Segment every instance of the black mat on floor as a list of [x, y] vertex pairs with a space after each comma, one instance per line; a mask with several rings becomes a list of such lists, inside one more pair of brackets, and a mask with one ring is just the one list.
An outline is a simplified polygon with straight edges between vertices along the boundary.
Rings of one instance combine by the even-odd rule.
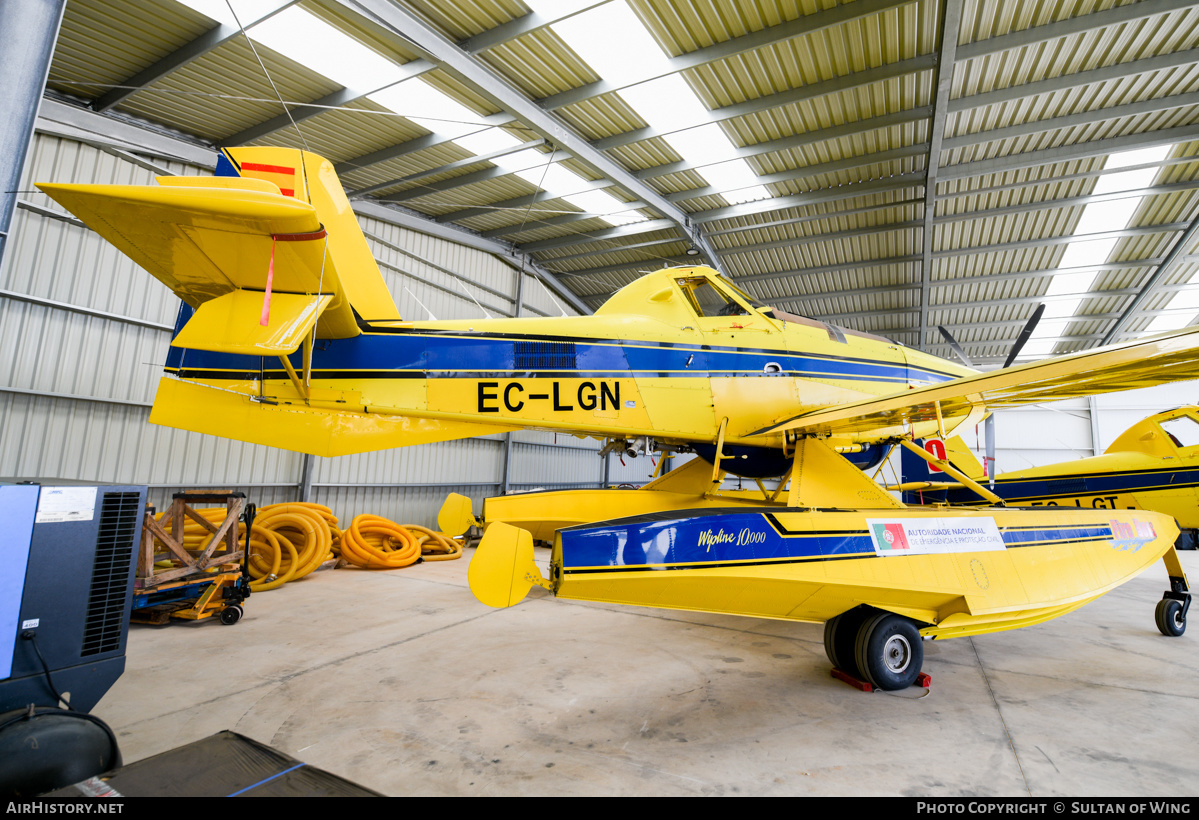
[[[253, 797], [320, 797], [383, 796], [350, 781], [299, 761], [271, 747], [230, 731], [224, 731], [210, 737], [119, 768], [101, 776], [108, 787], [122, 797], [207, 797], [230, 796]], [[54, 791], [50, 796], [81, 797], [81, 789], [73, 786]]]

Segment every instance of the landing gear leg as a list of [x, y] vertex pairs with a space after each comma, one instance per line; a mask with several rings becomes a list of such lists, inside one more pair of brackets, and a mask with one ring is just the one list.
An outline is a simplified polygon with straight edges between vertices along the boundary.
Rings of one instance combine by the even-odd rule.
[[1175, 548], [1172, 545], [1163, 557], [1169, 575], [1171, 588], [1164, 593], [1162, 600], [1158, 603], [1155, 614], [1156, 623], [1160, 631], [1165, 635], [1173, 637], [1182, 636], [1186, 627], [1186, 617], [1191, 601], [1191, 595], [1185, 574]]

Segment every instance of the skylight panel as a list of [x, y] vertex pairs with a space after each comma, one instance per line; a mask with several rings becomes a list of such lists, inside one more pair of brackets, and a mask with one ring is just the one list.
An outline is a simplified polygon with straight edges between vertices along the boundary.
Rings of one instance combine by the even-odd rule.
[[368, 95], [369, 99], [404, 117], [412, 120], [428, 130], [450, 139], [455, 139], [487, 127], [482, 117], [438, 90], [420, 78], [413, 78]]
[[1046, 307], [1042, 317], [1042, 322], [1047, 322], [1048, 320], [1062, 318], [1069, 318], [1075, 315], [1082, 302], [1081, 298], [1067, 299], [1050, 300], [1045, 302]]
[[[772, 197], [771, 191], [760, 183], [752, 168], [739, 157], [737, 149], [713, 118], [711, 113], [679, 73], [670, 73], [671, 61], [624, 0], [614, 1], [553, 24], [552, 28], [599, 76], [616, 85], [626, 85], [619, 92], [622, 99], [649, 125], [665, 134], [662, 138], [687, 163], [698, 168], [707, 183], [721, 191], [727, 201], [733, 204]], [[544, 3], [533, 7], [548, 12], [551, 6]]]
[[[656, 70], [666, 70], [669, 60], [626, 2], [621, 1], [606, 4], [553, 24], [552, 29], [602, 78], [619, 85], [635, 82]], [[553, 3], [554, 12], [561, 13]]]
[[1196, 318], [1194, 314], [1167, 314], [1154, 317], [1144, 330], [1144, 334], [1150, 334], [1161, 333], [1181, 329], [1186, 327]]
[[[199, 12], [218, 22], [234, 26], [238, 25], [226, 0], [179, 0], [182, 4]], [[278, 6], [278, 0], [232, 0], [232, 5], [238, 19], [242, 25], [247, 25]]]
[[566, 201], [587, 213], [595, 214], [611, 224], [618, 225], [631, 224], [638, 222], [645, 221], [646, 217], [629, 208], [628, 204], [620, 201], [607, 192], [596, 190], [563, 197]]
[[[1174, 295], [1169, 302], [1168, 305], [1171, 310], [1178, 309], [1191, 309], [1199, 311], [1199, 288], [1182, 291], [1176, 291]], [[1199, 283], [1199, 274], [1191, 277], [1188, 283], [1194, 285]]]
[[557, 196], [580, 192], [586, 189], [588, 183], [577, 174], [558, 164], [546, 165], [549, 161], [549, 155], [543, 155], [543, 161], [540, 167], [534, 167], [516, 172], [516, 175], [534, 185], [544, 189], [548, 192], [556, 192]]
[[[1154, 317], [1143, 332], [1149, 334], [1179, 329], [1188, 326], [1199, 317], [1199, 286], [1192, 290], [1178, 291], [1169, 299], [1164, 308], [1173, 313]], [[1194, 285], [1199, 285], [1199, 271], [1190, 277], [1187, 284]], [[1192, 311], [1174, 313], [1173, 311]]]
[[525, 0], [525, 4], [531, 8], [534, 12], [551, 19], [565, 16], [587, 7], [601, 5], [609, 0]]
[[712, 123], [700, 134], [684, 132], [671, 134], [668, 139], [673, 145], [677, 139], [681, 145], [690, 144], [688, 140], [706, 140], [713, 139], [728, 144], [728, 138], [712, 121], [711, 112], [702, 103], [681, 75], [672, 74], [667, 76], [622, 89], [619, 95], [648, 123], [659, 130], [675, 132], [695, 126]]
[[[1115, 238], [1074, 242], [1069, 244], [1058, 266], [1062, 269], [1084, 269], [1054, 275], [1046, 292], [1047, 297], [1090, 292], [1098, 276], [1098, 270], [1084, 270], [1105, 264], [1119, 240]], [[1124, 198], [1091, 203], [1085, 206], [1074, 231], [1077, 236], [1122, 230], [1130, 225], [1144, 198], [1138, 195]], [[1082, 302], [1082, 298], [1075, 300], [1059, 300], [1047, 302], [1046, 311], [1019, 358], [1047, 356], [1060, 341], [1067, 325], [1078, 318], [1077, 312]], [[1158, 167], [1103, 174], [1097, 181], [1092, 193], [1102, 194], [1136, 190], [1150, 187], [1158, 172]], [[1162, 162], [1168, 154], [1170, 145], [1113, 154], [1106, 159], [1104, 169], [1108, 170]]]
[[248, 32], [254, 40], [320, 73], [345, 87], [366, 90], [376, 89], [395, 83], [403, 76], [398, 65], [297, 6], [293, 6], [252, 27]]
[[[455, 140], [456, 144], [475, 154], [481, 155], [515, 147], [522, 143], [500, 128], [491, 128], [463, 136]], [[539, 152], [528, 149], [530, 153], [538, 154]], [[510, 157], [514, 155], [506, 155]]]

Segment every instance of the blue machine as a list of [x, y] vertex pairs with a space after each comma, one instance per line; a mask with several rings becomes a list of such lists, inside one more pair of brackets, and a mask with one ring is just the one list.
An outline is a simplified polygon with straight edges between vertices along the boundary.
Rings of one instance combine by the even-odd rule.
[[30, 705], [57, 706], [58, 695], [69, 692], [73, 710], [89, 712], [124, 671], [126, 642], [146, 492], [145, 486], [107, 486], [56, 482], [52, 484], [0, 484], [0, 713]]

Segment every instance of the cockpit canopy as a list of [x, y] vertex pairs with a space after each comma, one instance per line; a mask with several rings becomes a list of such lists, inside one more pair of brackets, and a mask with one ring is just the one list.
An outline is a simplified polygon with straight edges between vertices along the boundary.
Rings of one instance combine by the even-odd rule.
[[840, 327], [786, 312], [759, 302], [747, 294], [714, 269], [704, 266], [663, 269], [641, 277], [620, 289], [596, 311], [596, 315], [630, 314], [647, 317], [680, 327], [694, 324], [694, 320], [759, 314], [778, 323], [807, 326], [826, 332], [830, 339], [843, 342], [848, 335], [896, 344], [884, 338]]

